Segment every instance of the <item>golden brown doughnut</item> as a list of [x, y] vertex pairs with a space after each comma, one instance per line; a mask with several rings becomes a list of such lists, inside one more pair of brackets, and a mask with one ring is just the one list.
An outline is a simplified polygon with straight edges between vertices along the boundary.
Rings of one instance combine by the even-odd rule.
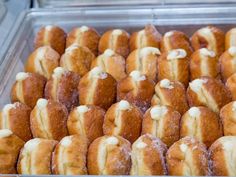
[[232, 100], [236, 101], [236, 73], [232, 75], [231, 75], [226, 81], [225, 85], [230, 92], [232, 97]]
[[225, 50], [229, 49], [231, 47], [236, 46], [236, 41], [235, 43], [236, 39], [236, 28], [233, 28], [228, 31], [227, 32], [225, 36]]
[[112, 105], [107, 111], [105, 115], [103, 127], [103, 131], [105, 135], [118, 135], [128, 140], [132, 143], [140, 136], [142, 124], [142, 114], [138, 108], [127, 101], [125, 100], [121, 100], [121, 101]]
[[81, 76], [85, 75], [90, 69], [91, 65], [92, 62], [95, 58], [94, 54], [86, 47], [82, 46], [78, 46], [77, 44], [72, 44], [72, 45], [68, 47], [65, 51], [65, 52], [61, 57], [60, 62], [60, 66], [70, 71], [77, 73]]
[[89, 104], [99, 106], [102, 108], [107, 109], [111, 106], [110, 105], [114, 103], [116, 99], [116, 80], [109, 74], [103, 71], [101, 67], [95, 67], [86, 74], [80, 80], [78, 88], [79, 92], [79, 101], [80, 105], [87, 105]]
[[165, 154], [167, 150], [166, 146], [160, 139], [153, 136], [149, 134], [146, 134], [141, 136], [133, 143], [132, 148], [131, 157], [132, 161], [132, 165], [130, 175], [139, 175], [143, 176], [158, 175], [166, 175], [168, 174], [166, 165], [165, 160]]
[[222, 130], [222, 126], [218, 115], [214, 112], [209, 109], [209, 108], [200, 106], [202, 107], [192, 107], [182, 116], [181, 120], [180, 137], [190, 136], [194, 137], [198, 140], [203, 143], [208, 147], [210, 147], [213, 142], [217, 139], [223, 135]]
[[66, 123], [68, 114], [66, 107], [62, 104], [58, 102], [52, 101], [54, 100], [39, 99], [36, 105], [32, 111], [30, 117], [31, 130], [34, 138], [42, 138], [49, 139], [60, 140], [65, 136], [68, 134], [67, 129]]
[[80, 105], [72, 110], [69, 115], [67, 122], [67, 127], [70, 135], [79, 134], [79, 135], [87, 137], [90, 143], [97, 138], [103, 135], [103, 127], [102, 129], [105, 113], [105, 111], [101, 108], [97, 106], [91, 105]]
[[27, 60], [25, 64], [25, 70], [26, 72], [35, 73], [42, 75], [48, 79], [50, 78], [52, 74], [54, 69], [59, 66], [60, 55], [53, 49], [49, 46], [38, 47], [34, 52], [33, 51], [30, 55]]
[[158, 59], [158, 79], [159, 81], [163, 79], [168, 79], [172, 81], [179, 81], [185, 85], [186, 87], [188, 86], [189, 78], [189, 59], [187, 58], [187, 54], [185, 50], [181, 49], [175, 49], [173, 50], [168, 51], [170, 52], [162, 53], [161, 55]]
[[128, 175], [130, 171], [131, 165], [131, 146], [130, 142], [123, 138], [118, 136], [104, 136], [97, 138], [95, 141], [94, 140], [90, 146], [88, 151], [87, 162], [88, 171], [90, 175]]
[[130, 53], [126, 61], [126, 70], [128, 74], [135, 70], [137, 70], [144, 74], [148, 77], [148, 79], [155, 81], [157, 80], [157, 65], [158, 57], [160, 54], [160, 52], [158, 48], [150, 47], [145, 47], [143, 48], [134, 50], [134, 51]]
[[168, 171], [169, 175], [178, 176], [210, 176], [211, 172], [209, 166], [208, 152], [205, 145], [197, 140], [191, 137], [185, 137], [176, 142], [168, 149], [166, 157]]
[[52, 76], [48, 81], [45, 87], [45, 98], [47, 99], [51, 99], [55, 101], [57, 101], [65, 105], [68, 110], [72, 110], [71, 109], [79, 104], [79, 99], [77, 87], [78, 87], [79, 81], [80, 79], [79, 74], [69, 71], [61, 67], [58, 67], [54, 69]]
[[174, 110], [178, 111], [181, 115], [187, 111], [189, 107], [188, 106], [187, 100], [185, 87], [184, 86], [181, 82], [175, 81], [171, 81], [167, 79], [164, 79], [162, 80], [156, 84], [155, 89], [155, 93], [152, 98], [151, 103], [151, 105], [166, 105], [170, 106], [174, 108]]
[[74, 44], [78, 44], [80, 46], [84, 46], [88, 48], [92, 51], [95, 56], [97, 56], [98, 52], [98, 45], [100, 37], [99, 33], [93, 28], [86, 26], [80, 26], [82, 27], [71, 29], [73, 30], [69, 32], [66, 41], [66, 45], [67, 49], [70, 45]]
[[142, 124], [142, 134], [150, 134], [161, 139], [165, 144], [169, 147], [175, 142], [179, 140], [180, 124], [181, 114], [173, 109], [172, 107], [168, 106], [164, 106], [156, 105], [147, 110], [144, 116]]
[[11, 101], [14, 102], [18, 102], [18, 101], [27, 105], [32, 108], [34, 107], [38, 99], [43, 97], [44, 95], [44, 89], [47, 79], [42, 76], [38, 74], [34, 73], [19, 72], [16, 76], [16, 80], [12, 87], [11, 92]]
[[32, 138], [32, 136], [30, 128], [30, 118], [31, 108], [24, 104], [19, 102], [16, 102], [12, 104], [6, 104], [3, 108], [0, 113], [0, 129], [8, 129], [10, 130], [16, 135], [20, 138], [25, 141], [27, 141]]
[[125, 31], [121, 29], [114, 29], [112, 30], [106, 31], [101, 37], [100, 42], [99, 40], [99, 45], [98, 47], [99, 53], [103, 53], [106, 49], [111, 49], [116, 53], [121, 55], [125, 58], [128, 56], [129, 52], [129, 34]]
[[57, 143], [57, 141], [38, 138], [34, 138], [25, 143], [24, 147], [21, 150], [18, 160], [17, 166], [17, 170], [19, 174], [30, 175], [47, 175], [52, 174], [51, 169], [51, 161], [53, 150]]
[[218, 61], [218, 57], [216, 55], [214, 51], [211, 51], [206, 48], [202, 48], [197, 50], [191, 55], [190, 60], [190, 70], [191, 80], [193, 80], [202, 76], [208, 76], [213, 78], [220, 79], [220, 69]]
[[193, 81], [189, 83], [189, 86], [187, 90], [187, 95], [189, 106], [205, 106], [209, 108], [215, 112], [218, 113], [223, 106], [231, 101], [231, 97], [229, 92], [226, 88], [221, 81], [208, 77], [204, 76], [194, 80]]
[[217, 56], [219, 56], [224, 52], [225, 44], [224, 46], [225, 40], [225, 36], [224, 32], [220, 29], [216, 27], [212, 26], [206, 26], [196, 31], [192, 36], [190, 40], [191, 42], [191, 44], [194, 50], [197, 50], [201, 48], [207, 48], [207, 49], [215, 52]]
[[157, 30], [154, 25], [150, 24], [147, 24], [144, 29], [133, 33], [132, 34], [130, 38], [129, 44], [130, 48], [130, 51], [134, 51], [133, 50], [145, 47], [152, 47], [159, 48], [162, 36], [161, 35]]
[[57, 144], [53, 153], [52, 160], [52, 170], [53, 174], [60, 175], [86, 175], [87, 173], [86, 161], [88, 146], [88, 141], [86, 137], [84, 136], [77, 135], [73, 135], [71, 136], [67, 136], [65, 137]]
[[100, 67], [105, 71], [111, 75], [118, 81], [126, 77], [125, 66], [125, 60], [121, 55], [117, 54], [112, 50], [110, 49], [106, 49], [103, 54], [99, 55], [95, 60], [94, 59], [91, 65], [91, 68], [98, 67]]
[[34, 42], [35, 49], [40, 47], [43, 46], [50, 46], [55, 50], [61, 55], [64, 53], [66, 40], [66, 33], [61, 28], [57, 26], [48, 25], [41, 28], [36, 35]]

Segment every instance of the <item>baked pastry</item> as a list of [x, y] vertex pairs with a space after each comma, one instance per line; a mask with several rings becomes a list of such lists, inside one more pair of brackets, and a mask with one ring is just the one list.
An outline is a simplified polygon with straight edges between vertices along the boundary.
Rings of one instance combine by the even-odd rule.
[[181, 120], [180, 137], [190, 136], [194, 137], [198, 140], [203, 143], [208, 147], [210, 147], [213, 142], [217, 139], [223, 135], [222, 132], [222, 126], [218, 115], [214, 112], [209, 109], [210, 108], [199, 106], [201, 107], [192, 107], [182, 116]]
[[197, 79], [198, 78], [202, 76], [208, 76], [213, 78], [220, 79], [220, 68], [218, 62], [218, 58], [215, 53], [214, 51], [211, 51], [206, 48], [202, 48], [197, 50], [191, 55], [190, 60], [190, 70], [191, 80]]
[[225, 50], [229, 49], [231, 47], [236, 46], [236, 41], [235, 43], [236, 37], [236, 28], [233, 28], [231, 29], [226, 33], [225, 38]]
[[57, 101], [65, 105], [68, 110], [72, 110], [71, 109], [79, 104], [79, 98], [77, 89], [79, 82], [80, 78], [79, 74], [69, 71], [61, 67], [58, 67], [54, 69], [52, 76], [48, 81], [45, 87], [45, 98], [47, 99], [51, 99], [55, 101]]
[[99, 55], [95, 60], [94, 59], [91, 65], [91, 68], [97, 67], [101, 67], [103, 70], [111, 75], [118, 81], [126, 77], [125, 66], [125, 60], [121, 55], [117, 54], [112, 50], [110, 49], [106, 49], [103, 54]]
[[42, 75], [48, 79], [50, 78], [52, 74], [54, 69], [59, 66], [60, 55], [54, 50], [49, 46], [38, 47], [34, 52], [33, 51], [30, 55], [27, 60], [25, 64], [25, 70], [26, 72], [35, 73]]
[[189, 107], [188, 106], [187, 100], [185, 87], [184, 86], [181, 82], [175, 81], [171, 81], [167, 79], [164, 79], [162, 80], [156, 84], [155, 88], [155, 92], [152, 98], [151, 103], [152, 107], [154, 105], [166, 105], [170, 106], [180, 113], [181, 115], [187, 111]]
[[236, 47], [234, 46], [231, 47], [222, 54], [219, 59], [221, 75], [223, 80], [226, 81], [232, 74], [236, 73]]
[[205, 145], [192, 137], [184, 137], [178, 141], [173, 144], [168, 150], [166, 155], [166, 159], [168, 171], [169, 175], [178, 176], [210, 176], [211, 172], [209, 166], [208, 152]]
[[150, 47], [145, 47], [143, 48], [134, 50], [134, 51], [130, 53], [126, 61], [126, 70], [128, 74], [135, 70], [137, 70], [144, 74], [148, 77], [148, 79], [155, 81], [157, 80], [157, 63], [158, 57], [160, 54], [160, 52], [158, 48]]
[[175, 49], [182, 49], [186, 51], [187, 58], [188, 57], [190, 57], [192, 53], [192, 50], [189, 39], [187, 36], [187, 35], [180, 31], [172, 30], [173, 31], [166, 32], [163, 37], [161, 43], [161, 52], [163, 53], [167, 53]]
[[79, 101], [80, 105], [86, 105], [90, 104], [94, 105], [99, 106], [102, 108], [107, 109], [111, 106], [110, 105], [114, 103], [116, 99], [116, 80], [109, 74], [103, 71], [101, 67], [95, 67], [82, 77], [79, 83], [78, 89], [79, 91]]
[[156, 105], [147, 110], [144, 116], [142, 124], [142, 134], [150, 134], [161, 139], [165, 144], [169, 147], [175, 142], [179, 140], [180, 123], [181, 115], [179, 112], [175, 111], [172, 107], [168, 106], [164, 106]]
[[121, 29], [115, 29], [107, 31], [101, 36], [101, 37], [98, 48], [100, 53], [102, 53], [107, 49], [111, 49], [116, 53], [123, 56], [125, 58], [128, 56], [129, 52], [129, 34], [125, 31]]
[[172, 81], [179, 81], [185, 85], [186, 87], [188, 86], [189, 78], [189, 59], [187, 58], [187, 54], [185, 50], [181, 49], [176, 49], [172, 50], [168, 51], [170, 52], [162, 53], [161, 55], [158, 59], [158, 80], [167, 79], [171, 80]]
[[142, 114], [138, 108], [127, 101], [125, 100], [121, 100], [121, 101], [112, 105], [107, 111], [105, 115], [103, 127], [103, 131], [105, 135], [118, 135], [128, 140], [132, 143], [140, 136], [142, 124]]
[[165, 161], [165, 154], [167, 150], [166, 146], [160, 139], [148, 134], [145, 134], [140, 137], [133, 143], [132, 148], [131, 157], [132, 161], [132, 165], [130, 175], [139, 175], [143, 176], [160, 175], [167, 175], [167, 169]]
[[227, 79], [227, 80], [225, 84], [225, 85], [230, 92], [232, 97], [232, 100], [236, 101], [236, 73], [232, 75]]
[[72, 110], [69, 115], [68, 118], [67, 123], [67, 127], [70, 135], [79, 134], [79, 135], [87, 137], [90, 143], [91, 142], [97, 138], [103, 135], [103, 129], [102, 129], [105, 113], [105, 111], [101, 108], [97, 106], [91, 105], [80, 105]]
[[6, 104], [3, 108], [0, 113], [0, 129], [8, 129], [10, 130], [16, 135], [20, 138], [25, 141], [27, 141], [32, 138], [32, 136], [30, 128], [30, 118], [31, 108], [24, 104], [19, 102], [16, 102], [12, 104]]
[[128, 175], [130, 171], [131, 165], [131, 144], [125, 139], [121, 137], [117, 136], [102, 136], [93, 141], [91, 145], [89, 147], [87, 159], [87, 163], [88, 171], [90, 175]]
[[30, 175], [47, 175], [52, 174], [51, 171], [51, 160], [53, 151], [57, 143], [57, 141], [38, 138], [34, 138], [25, 143], [24, 147], [21, 150], [18, 160], [17, 166], [17, 170], [19, 174]]
[[148, 79], [146, 75], [140, 73], [142, 72], [136, 70], [134, 71], [133, 71], [125, 78], [118, 82], [117, 87], [117, 101], [124, 100], [126, 100], [131, 103], [138, 107], [143, 113], [150, 107], [152, 97], [154, 93], [154, 87], [155, 85], [153, 81]]
[[235, 122], [236, 118], [236, 101], [232, 101], [234, 102], [231, 102], [225, 105], [220, 111], [220, 116], [223, 126], [223, 132], [225, 136], [229, 136], [231, 135], [236, 136], [236, 120]]
[[47, 80], [46, 79], [46, 78], [38, 74], [34, 73], [19, 72], [16, 76], [16, 80], [12, 87], [11, 92], [11, 100], [12, 102], [16, 102], [18, 101], [27, 105], [32, 108], [34, 107], [38, 99], [43, 97], [44, 93], [44, 88]]
[[191, 44], [194, 50], [197, 50], [201, 48], [206, 48], [209, 50], [214, 51], [217, 56], [219, 56], [224, 52], [225, 44], [224, 46], [225, 41], [225, 37], [224, 32], [220, 29], [216, 27], [212, 26], [206, 26], [196, 31], [192, 36], [190, 40], [191, 42]]
[[66, 41], [66, 47], [68, 47], [73, 44], [77, 44], [80, 46], [84, 46], [88, 48], [92, 51], [95, 56], [97, 56], [98, 52], [98, 45], [100, 37], [99, 33], [93, 28], [86, 26], [80, 26], [82, 27], [71, 29], [73, 30], [69, 32]]
[[129, 44], [130, 48], [130, 51], [134, 51], [133, 50], [145, 47], [150, 47], [159, 48], [162, 36], [156, 29], [154, 25], [149, 24], [147, 25], [146, 25], [144, 29], [133, 33], [132, 34], [130, 38]]
[[68, 114], [67, 110], [65, 106], [58, 102], [52, 101], [54, 100], [39, 99], [36, 105], [32, 111], [30, 116], [31, 130], [34, 138], [42, 138], [49, 139], [60, 140], [67, 135], [67, 130], [66, 123]]
[[22, 140], [14, 134], [8, 129], [1, 129], [0, 132], [0, 149], [1, 153], [0, 157], [0, 174], [16, 174], [16, 169], [17, 159], [20, 152], [21, 147], [24, 145], [24, 141]]
[[211, 166], [212, 170], [212, 175], [217, 176], [236, 176], [235, 165], [236, 155], [235, 157], [236, 145], [236, 136], [224, 136], [215, 141], [209, 149]]
[[95, 58], [94, 54], [86, 47], [82, 46], [78, 46], [77, 44], [72, 44], [72, 45], [68, 47], [65, 51], [65, 53], [61, 56], [60, 65], [62, 67], [70, 71], [77, 73], [81, 76], [85, 75], [90, 69], [91, 65], [92, 62]]
[[73, 136], [67, 136], [65, 137], [57, 144], [53, 153], [52, 160], [52, 170], [53, 174], [60, 175], [83, 175], [87, 174], [86, 160], [88, 147], [88, 142], [85, 136], [75, 135], [71, 135]]
[[57, 26], [48, 25], [41, 28], [36, 35], [34, 42], [35, 49], [41, 47], [41, 46], [45, 46], [49, 45], [50, 46], [55, 50], [61, 55], [64, 53], [66, 40], [66, 34], [64, 31], [64, 30]]
[[223, 83], [218, 80], [208, 77], [204, 76], [194, 80], [193, 81], [189, 83], [189, 86], [187, 90], [187, 97], [189, 105], [190, 106], [205, 106], [209, 108], [215, 112], [218, 113], [223, 106], [231, 101], [231, 97], [229, 92], [223, 84]]

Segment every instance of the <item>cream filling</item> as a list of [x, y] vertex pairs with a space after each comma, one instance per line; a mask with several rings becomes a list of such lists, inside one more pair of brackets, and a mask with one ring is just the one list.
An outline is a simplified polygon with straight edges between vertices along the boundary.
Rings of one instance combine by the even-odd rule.
[[218, 52], [217, 50], [216, 41], [216, 40], [213, 33], [212, 32], [210, 28], [206, 27], [204, 28], [203, 28], [199, 30], [198, 29], [198, 34], [204, 38], [207, 42], [208, 43], [207, 47], [208, 49], [213, 51]]
[[206, 76], [210, 76], [208, 62], [208, 57], [207, 57], [204, 55], [200, 55], [201, 60], [200, 65], [200, 67], [202, 75]]
[[4, 138], [9, 136], [13, 134], [13, 132], [12, 131], [8, 129], [2, 128], [0, 131], [0, 138]]
[[53, 26], [51, 25], [49, 25], [45, 27], [44, 35], [43, 39], [44, 43], [44, 45], [50, 45], [49, 37], [52, 29], [53, 29]]
[[228, 38], [230, 38], [229, 42], [230, 46], [236, 46], [236, 39], [235, 41], [236, 37], [236, 28], [234, 28], [230, 30], [230, 37]]
[[165, 40], [163, 40], [165, 48], [166, 51], [170, 51], [172, 49], [170, 41], [171, 36], [175, 33], [172, 31], [170, 31], [166, 33], [165, 34], [163, 38]]
[[192, 157], [192, 152], [190, 148], [185, 144], [181, 144], [180, 146], [180, 150], [181, 150], [184, 156], [184, 158], [182, 162], [183, 164], [183, 174], [181, 175], [185, 176], [189, 176], [198, 175], [194, 173], [194, 161]]
[[47, 77], [48, 79], [50, 76], [50, 72], [49, 74], [46, 68], [48, 67], [44, 66], [45, 54], [47, 50], [47, 48], [43, 47], [41, 47], [37, 49], [37, 51], [36, 56], [34, 61], [35, 66], [34, 68], [36, 69], [37, 73], [38, 73]]
[[58, 101], [58, 90], [60, 81], [62, 77], [65, 73], [66, 72], [64, 68], [60, 67], [58, 67], [54, 69], [52, 77], [53, 79], [51, 94], [51, 95], [53, 99], [53, 100]]
[[113, 134], [115, 135], [119, 135], [121, 131], [122, 123], [122, 121], [121, 120], [123, 111], [119, 109], [116, 109], [115, 114], [114, 124], [115, 126], [113, 130]]
[[89, 111], [88, 107], [86, 106], [80, 106], [76, 108], [76, 115], [77, 121], [76, 126], [80, 133], [80, 135], [86, 135], [86, 133], [84, 121], [85, 118], [84, 115], [87, 111]]
[[114, 29], [111, 34], [111, 37], [109, 38], [111, 38], [109, 42], [110, 42], [109, 45], [111, 47], [108, 47], [114, 50], [116, 50], [116, 47], [119, 36], [122, 35], [123, 31], [122, 33], [122, 30], [118, 29]]
[[8, 104], [6, 105], [5, 105], [2, 111], [1, 124], [1, 129], [10, 129], [10, 125], [9, 118], [10, 120], [9, 113], [10, 110], [15, 108], [15, 105], [13, 104]]
[[142, 169], [146, 169], [145, 162], [144, 164], [143, 158], [144, 160], [143, 153], [143, 147], [144, 149], [147, 145], [147, 144], [142, 142], [142, 140], [138, 140], [137, 142], [133, 144], [132, 148], [131, 157], [132, 164], [131, 171], [131, 175], [145, 175], [146, 170], [142, 170]]
[[147, 45], [147, 42], [145, 34], [145, 30], [142, 30], [138, 32], [137, 37], [136, 44], [138, 48], [141, 48]]

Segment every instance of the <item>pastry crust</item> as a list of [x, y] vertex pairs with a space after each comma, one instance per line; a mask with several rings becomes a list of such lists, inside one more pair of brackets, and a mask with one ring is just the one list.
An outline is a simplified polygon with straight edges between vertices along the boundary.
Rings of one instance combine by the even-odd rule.
[[38, 138], [34, 138], [25, 143], [24, 147], [21, 150], [18, 161], [17, 166], [17, 170], [19, 174], [30, 175], [47, 175], [52, 174], [51, 169], [51, 163], [52, 153], [57, 143], [57, 141]]
[[60, 66], [68, 70], [79, 74], [81, 77], [87, 73], [90, 69], [92, 61], [95, 59], [95, 56], [87, 47], [83, 46], [78, 46], [77, 44], [73, 44], [66, 49], [64, 54], [61, 57], [60, 62]]
[[131, 144], [125, 139], [121, 137], [117, 136], [104, 136], [97, 138], [90, 146], [88, 152], [87, 161], [88, 159], [87, 165], [89, 174], [92, 175], [129, 175], [130, 170], [131, 166]]
[[130, 51], [134, 51], [133, 50], [145, 47], [152, 47], [159, 48], [162, 36], [157, 30], [154, 25], [150, 24], [147, 24], [144, 29], [133, 33], [132, 34], [130, 38], [129, 44], [130, 48]]
[[209, 154], [211, 164], [212, 174], [212, 175], [217, 176], [234, 176], [236, 175], [235, 168], [235, 162], [236, 156], [235, 158], [236, 142], [236, 137], [234, 136], [224, 136], [215, 141], [209, 149]]
[[20, 152], [21, 147], [23, 146], [25, 142], [17, 136], [14, 134], [8, 129], [1, 129], [0, 132], [0, 149], [1, 153], [0, 157], [0, 173], [3, 174], [16, 174], [16, 169], [17, 159]]
[[157, 83], [157, 84], [155, 87], [155, 93], [152, 98], [151, 103], [152, 107], [154, 105], [167, 105], [172, 107], [182, 115], [183, 114], [187, 111], [189, 107], [187, 102], [186, 91], [184, 86], [181, 82], [175, 81], [171, 81], [167, 79], [164, 79]]
[[200, 106], [202, 107], [192, 107], [182, 116], [181, 121], [180, 135], [181, 137], [190, 136], [194, 137], [198, 140], [203, 143], [208, 147], [210, 147], [213, 142], [220, 137], [223, 136], [221, 122], [218, 115], [214, 112], [209, 109], [209, 108]]
[[87, 137], [87, 138], [90, 143], [97, 138], [101, 136], [103, 136], [103, 130], [102, 128], [105, 114], [105, 110], [97, 106], [91, 105], [80, 105], [72, 110], [70, 113], [67, 121], [67, 125], [70, 136], [71, 135], [77, 134], [82, 136]]
[[232, 75], [227, 79], [227, 80], [225, 84], [225, 85], [230, 92], [232, 97], [232, 100], [235, 101], [236, 99], [236, 73]]
[[160, 52], [158, 48], [150, 47], [145, 47], [143, 48], [134, 50], [134, 51], [130, 53], [126, 61], [126, 70], [129, 75], [132, 71], [137, 70], [146, 75], [150, 80], [157, 81], [157, 65], [158, 57], [160, 54]]
[[0, 113], [0, 129], [7, 129], [11, 130], [14, 134], [20, 138], [25, 141], [27, 141], [32, 138], [32, 136], [30, 128], [30, 118], [31, 108], [24, 104], [19, 102], [15, 102], [17, 103], [10, 104], [6, 104], [3, 108]]
[[124, 100], [126, 100], [131, 103], [138, 107], [143, 113], [150, 107], [152, 97], [154, 93], [154, 81], [148, 79], [146, 75], [140, 74], [142, 73], [136, 70], [134, 71], [133, 71], [125, 78], [118, 82], [117, 87], [117, 101]]
[[77, 89], [80, 80], [80, 76], [76, 73], [72, 72], [60, 67], [56, 67], [58, 68], [55, 68], [52, 76], [48, 81], [45, 87], [45, 98], [47, 99], [51, 99], [55, 101], [59, 102], [66, 106], [67, 109], [70, 110], [72, 109], [79, 104], [79, 97]]
[[132, 148], [131, 157], [132, 161], [132, 165], [130, 175], [139, 175], [143, 176], [156, 175], [167, 175], [167, 169], [165, 161], [165, 154], [167, 150], [166, 146], [160, 139], [148, 134], [145, 134], [140, 137], [133, 143]]
[[126, 77], [125, 66], [125, 59], [120, 55], [116, 53], [112, 50], [110, 49], [106, 49], [103, 54], [99, 55], [95, 60], [94, 59], [91, 65], [91, 68], [97, 67], [101, 67], [103, 70], [111, 75], [118, 81]]
[[19, 72], [16, 76], [16, 80], [12, 87], [11, 92], [11, 102], [18, 102], [18, 101], [27, 105], [32, 108], [34, 107], [38, 99], [43, 97], [44, 95], [44, 88], [47, 80], [46, 79], [46, 78], [40, 75], [35, 73], [31, 73]]
[[66, 40], [66, 33], [60, 27], [56, 26], [49, 25], [41, 28], [36, 35], [34, 42], [34, 45], [35, 49], [36, 49], [43, 46], [50, 46], [55, 50], [61, 55], [64, 53]]
[[67, 129], [66, 123], [68, 114], [67, 110], [65, 106], [58, 102], [52, 101], [54, 100], [39, 99], [36, 105], [32, 111], [30, 116], [30, 120], [31, 130], [34, 138], [42, 138], [49, 139], [60, 140], [68, 134]]
[[220, 68], [218, 62], [218, 58], [215, 53], [214, 51], [211, 51], [206, 48], [202, 48], [197, 50], [191, 55], [190, 60], [190, 68], [191, 80], [193, 80], [202, 76], [206, 76], [218, 79], [220, 79]]
[[99, 106], [102, 108], [107, 109], [111, 106], [110, 105], [114, 103], [116, 99], [116, 80], [109, 74], [105, 72], [100, 67], [96, 67], [92, 69], [92, 70], [82, 77], [79, 83], [78, 89], [79, 93], [79, 101], [80, 105], [87, 105], [89, 104]]
[[65, 137], [57, 144], [53, 153], [52, 160], [52, 170], [53, 174], [60, 175], [86, 175], [87, 173], [86, 161], [88, 146], [88, 141], [85, 136], [75, 135], [71, 135], [73, 136], [67, 136]]
[[225, 44], [224, 45], [225, 40], [225, 36], [224, 32], [220, 29], [216, 27], [212, 26], [206, 26], [196, 31], [192, 36], [190, 40], [191, 40], [191, 44], [194, 50], [197, 50], [201, 48], [207, 48], [207, 49], [215, 52], [217, 56], [219, 56], [224, 52]]
[[198, 79], [196, 79], [189, 83], [189, 86], [187, 90], [187, 94], [188, 102], [190, 106], [205, 106], [209, 108], [215, 112], [218, 113], [223, 106], [231, 101], [231, 98], [230, 93], [226, 88], [221, 81], [208, 77], [205, 76]]
[[93, 53], [96, 57], [98, 54], [98, 45], [100, 38], [100, 36], [98, 32], [93, 28], [85, 26], [80, 26], [82, 27], [72, 29], [68, 34], [66, 41], [66, 46], [67, 48], [73, 44], [78, 44], [79, 46], [83, 46], [89, 48]]
[[161, 52], [163, 53], [167, 53], [172, 50], [175, 49], [184, 49], [186, 51], [187, 55], [187, 57], [190, 57], [192, 53], [192, 50], [189, 39], [187, 36], [187, 35], [180, 31], [172, 30], [173, 31], [166, 32], [163, 37], [161, 43]]
[[191, 137], [185, 137], [176, 142], [168, 149], [166, 157], [169, 175], [178, 176], [210, 176], [211, 172], [209, 166], [208, 157], [208, 153], [205, 145], [202, 143]]
[[235, 136], [236, 134], [236, 102], [234, 101], [232, 102], [231, 102], [225, 105], [220, 111], [220, 116], [223, 126], [223, 131], [225, 136], [232, 136], [230, 135]]
[[50, 78], [52, 74], [54, 69], [59, 66], [60, 55], [53, 49], [49, 46], [44, 46], [38, 48], [30, 54], [25, 64], [25, 72], [36, 73], [42, 75], [48, 79]]
[[121, 29], [115, 29], [107, 31], [106, 31], [101, 37], [98, 48], [99, 49], [99, 53], [103, 53], [106, 49], [111, 49], [116, 52], [116, 53], [121, 55], [125, 58], [128, 56], [129, 52], [129, 34], [125, 31]]
[[181, 49], [173, 49], [175, 50], [171, 50], [168, 52], [162, 53], [160, 57], [158, 59], [158, 79], [159, 81], [163, 79], [168, 79], [172, 81], [179, 81], [185, 85], [186, 87], [188, 86], [189, 78], [189, 59], [187, 58], [187, 54], [185, 50]]
[[226, 33], [225, 38], [225, 50], [226, 50], [233, 46], [236, 46], [236, 41], [235, 43], [236, 37], [236, 28], [233, 28], [231, 29]]
[[138, 108], [127, 101], [125, 100], [121, 100], [121, 101], [112, 105], [107, 111], [105, 115], [103, 127], [103, 131], [105, 135], [118, 135], [128, 140], [132, 143], [140, 136], [142, 123], [142, 114]]
[[180, 129], [180, 124], [181, 114], [173, 109], [172, 107], [168, 106], [162, 106], [156, 105], [147, 110], [144, 116], [142, 124], [142, 134], [151, 134], [152, 136], [160, 138], [165, 144], [169, 147], [175, 142], [179, 140], [180, 134], [179, 135]]

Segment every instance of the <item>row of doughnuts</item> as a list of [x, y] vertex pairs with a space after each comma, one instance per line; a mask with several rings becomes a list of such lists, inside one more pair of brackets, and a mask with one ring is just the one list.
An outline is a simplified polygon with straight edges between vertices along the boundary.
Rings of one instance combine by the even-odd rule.
[[28, 175], [56, 174], [65, 175], [84, 175], [88, 174], [95, 175], [163, 175], [190, 176], [208, 176], [212, 175], [225, 176], [232, 176], [236, 175], [234, 165], [236, 140], [236, 136], [225, 136], [216, 140], [208, 150], [204, 144], [192, 137], [187, 136], [174, 143], [168, 150], [166, 146], [161, 140], [149, 134], [145, 134], [141, 136], [131, 145], [129, 141], [119, 136], [103, 136], [96, 139], [89, 145], [87, 140], [84, 136], [74, 135], [64, 137], [60, 142], [53, 140], [35, 138], [28, 141], [26, 143], [14, 134], [9, 129], [2, 129], [0, 132], [0, 143], [1, 154], [0, 169], [1, 173], [16, 173]]

